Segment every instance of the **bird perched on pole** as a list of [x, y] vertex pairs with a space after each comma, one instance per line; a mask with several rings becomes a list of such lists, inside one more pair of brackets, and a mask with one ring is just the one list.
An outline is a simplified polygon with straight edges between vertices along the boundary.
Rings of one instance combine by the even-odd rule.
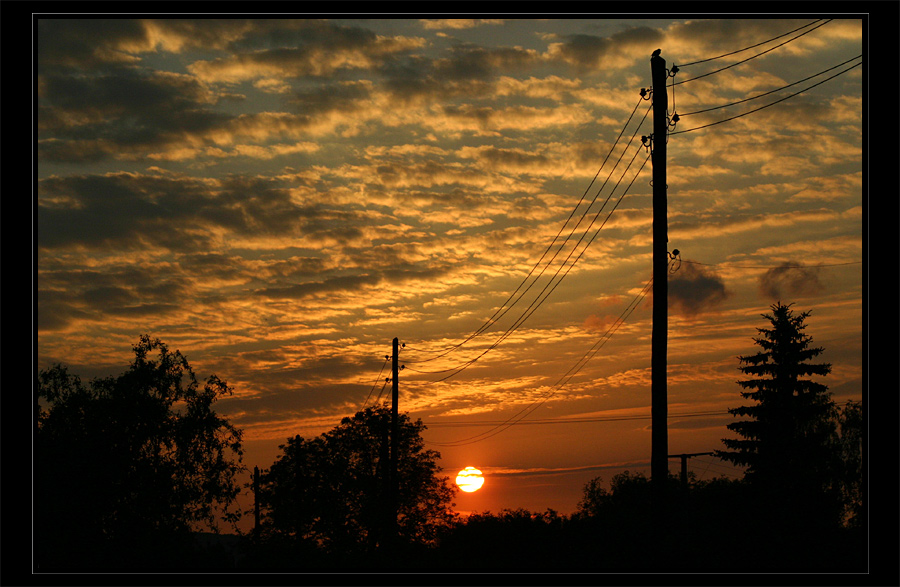
[[651, 56], [653, 57], [657, 57], [660, 56], [661, 52], [661, 49], [658, 49], [654, 51]]

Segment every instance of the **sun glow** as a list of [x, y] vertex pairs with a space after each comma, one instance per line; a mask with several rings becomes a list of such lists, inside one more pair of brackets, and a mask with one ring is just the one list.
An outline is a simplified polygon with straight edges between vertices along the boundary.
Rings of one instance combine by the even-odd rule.
[[473, 467], [469, 466], [459, 472], [456, 478], [456, 482], [460, 489], [465, 492], [474, 492], [481, 488], [484, 483], [484, 479], [481, 471]]

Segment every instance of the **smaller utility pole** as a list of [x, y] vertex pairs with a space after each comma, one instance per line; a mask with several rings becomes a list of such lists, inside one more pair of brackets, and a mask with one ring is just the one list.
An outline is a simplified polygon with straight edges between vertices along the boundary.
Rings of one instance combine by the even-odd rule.
[[709, 455], [713, 455], [713, 452], [705, 452], [701, 453], [688, 453], [677, 455], [668, 455], [668, 458], [681, 458], [681, 475], [682, 497], [681, 512], [682, 540], [678, 542], [678, 548], [684, 549], [689, 547], [693, 543], [694, 537], [691, 522], [691, 507], [688, 480], [687, 462], [689, 458], [697, 456]]
[[254, 466], [253, 482], [254, 500], [254, 535], [258, 540], [260, 529], [260, 514], [259, 491], [259, 483], [260, 475], [258, 466]]
[[675, 455], [668, 455], [668, 458], [681, 458], [681, 480], [682, 488], [686, 490], [688, 486], [687, 465], [687, 460], [692, 457], [699, 456], [713, 455], [713, 452], [705, 452], [701, 453], [695, 453]]

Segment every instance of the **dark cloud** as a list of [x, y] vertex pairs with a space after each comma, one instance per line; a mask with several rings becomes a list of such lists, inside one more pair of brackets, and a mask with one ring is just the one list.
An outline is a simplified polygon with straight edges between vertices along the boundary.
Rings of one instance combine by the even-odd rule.
[[82, 310], [72, 306], [72, 292], [55, 289], [49, 289], [41, 279], [41, 287], [38, 291], [36, 317], [38, 332], [65, 330], [74, 320], [88, 317], [87, 313]]
[[730, 296], [722, 280], [712, 272], [704, 269], [700, 266], [692, 263], [682, 263], [675, 273], [670, 277], [668, 285], [668, 297], [670, 306], [680, 309], [684, 314], [691, 316], [706, 312], [722, 302]]
[[[564, 42], [554, 47], [554, 57], [560, 59], [580, 68], [591, 68], [602, 67], [609, 56], [618, 57], [631, 54], [638, 50], [654, 44], [658, 44], [665, 38], [660, 30], [647, 27], [636, 27], [605, 37], [581, 34], [566, 36]], [[649, 60], [649, 54], [645, 57]]]
[[133, 301], [133, 293], [125, 288], [113, 286], [102, 286], [89, 289], [82, 294], [82, 299], [90, 305], [94, 306], [105, 307], [128, 304]]
[[147, 45], [149, 41], [147, 31], [140, 21], [128, 19], [51, 19], [37, 18], [37, 58], [38, 72], [42, 74], [52, 70], [76, 68], [90, 68], [131, 62], [133, 58], [128, 52], [123, 51], [119, 47], [137, 44]]
[[[198, 182], [120, 173], [121, 174], [53, 177], [41, 181], [38, 186], [39, 200], [37, 219], [38, 247], [49, 249], [77, 245], [85, 247], [125, 250], [141, 248], [150, 243], [171, 248], [192, 248], [207, 244], [207, 238], [187, 229], [185, 222], [193, 220], [208, 202], [208, 190]], [[56, 199], [66, 200], [67, 205], [53, 205], [48, 203]]]
[[489, 168], [493, 168], [497, 166], [517, 168], [524, 170], [528, 170], [538, 166], [545, 166], [550, 162], [545, 154], [535, 153], [517, 150], [488, 147], [479, 151], [478, 155], [480, 164], [484, 165]]
[[295, 235], [323, 241], [346, 243], [362, 238], [362, 226], [369, 222], [359, 211], [330, 209], [323, 205], [300, 205], [291, 200], [289, 192], [278, 180], [236, 175], [212, 183], [195, 179], [124, 173], [102, 175], [86, 175], [48, 178], [39, 182], [38, 231], [38, 247], [48, 250], [73, 245], [96, 249], [130, 250], [153, 246], [187, 253], [208, 249], [221, 230], [243, 236]]
[[63, 69], [83, 69], [136, 63], [142, 54], [157, 51], [161, 48], [178, 52], [189, 49], [216, 50], [226, 49], [252, 51], [294, 44], [314, 44], [332, 46], [363, 46], [376, 40], [376, 34], [365, 29], [334, 25], [326, 21], [297, 19], [182, 19], [178, 18], [144, 19], [39, 18], [37, 22], [38, 66], [40, 72]]
[[785, 262], [781, 266], [770, 269], [760, 277], [758, 283], [760, 295], [765, 298], [775, 300], [780, 299], [784, 296], [809, 295], [817, 294], [825, 290], [820, 278], [820, 267], [805, 266], [801, 263]]
[[465, 44], [452, 47], [449, 57], [440, 59], [433, 62], [434, 73], [439, 79], [452, 80], [484, 80], [494, 78], [501, 70], [506, 75], [535, 63], [536, 55], [520, 48], [514, 47], [487, 48], [479, 46]]
[[38, 297], [38, 329], [43, 330], [63, 330], [74, 320], [100, 320], [108, 316], [134, 317], [145, 316], [160, 316], [183, 309], [183, 301], [194, 292], [192, 277], [175, 263], [150, 263], [144, 264], [123, 262], [106, 264], [105, 271], [71, 270], [49, 259], [39, 273], [40, 291]]
[[323, 293], [332, 293], [342, 291], [355, 291], [367, 286], [376, 285], [382, 281], [382, 276], [377, 274], [363, 274], [332, 277], [323, 281], [311, 282], [264, 288], [256, 291], [254, 295], [274, 299], [299, 299]]
[[42, 102], [70, 114], [101, 113], [105, 117], [171, 114], [212, 100], [212, 95], [197, 80], [187, 76], [144, 73], [131, 69], [120, 68], [114, 72], [91, 76], [47, 76], [42, 82]]
[[209, 109], [218, 99], [196, 79], [184, 75], [148, 73], [129, 68], [118, 68], [93, 75], [46, 75], [41, 77], [38, 104], [38, 126], [40, 137], [38, 155], [41, 160], [60, 162], [87, 162], [112, 157], [146, 156], [148, 150], [159, 149], [171, 144], [183, 144], [189, 136], [202, 137], [213, 129], [224, 129], [236, 117]]
[[417, 56], [402, 57], [385, 62], [380, 71], [384, 79], [384, 85], [397, 98], [403, 100], [426, 98], [447, 99], [458, 97], [469, 99], [490, 95], [495, 86], [494, 82], [500, 74], [507, 75], [536, 63], [538, 56], [519, 48], [503, 48], [491, 49], [469, 45], [458, 45], [451, 48], [447, 56], [437, 59], [428, 59]]
[[309, 19], [253, 19], [252, 24], [241, 36], [230, 43], [228, 48], [234, 51], [249, 51], [256, 52], [273, 47], [321, 47], [333, 50], [366, 48], [378, 43], [379, 37], [374, 31], [360, 27], [335, 23], [327, 20]]
[[376, 258], [365, 256], [350, 256], [358, 261], [371, 259], [375, 265], [366, 267], [367, 272], [350, 275], [341, 275], [327, 278], [323, 280], [265, 287], [256, 291], [254, 295], [272, 299], [301, 299], [322, 294], [329, 294], [339, 292], [354, 292], [386, 282], [394, 283], [411, 280], [416, 281], [435, 279], [448, 271], [448, 267], [430, 267], [422, 268], [400, 261], [397, 266], [391, 266]]
[[247, 37], [231, 43], [231, 48], [237, 54], [227, 57], [195, 62], [187, 68], [191, 72], [209, 79], [228, 81], [234, 79], [234, 75], [239, 69], [239, 80], [277, 75], [282, 78], [309, 79], [321, 79], [353, 71], [375, 69], [421, 45], [423, 41], [419, 39], [383, 36], [361, 27], [349, 27], [323, 21], [291, 20], [281, 30], [264, 26], [258, 30], [249, 32]]
[[292, 106], [302, 114], [312, 116], [330, 112], [352, 112], [365, 105], [366, 100], [371, 97], [371, 85], [361, 82], [330, 84], [319, 86], [315, 89], [296, 93], [289, 101]]

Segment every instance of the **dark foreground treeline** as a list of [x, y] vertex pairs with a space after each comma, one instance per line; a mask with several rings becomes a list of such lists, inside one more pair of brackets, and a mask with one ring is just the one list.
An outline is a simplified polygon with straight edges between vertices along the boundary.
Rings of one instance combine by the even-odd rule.
[[578, 513], [566, 517], [551, 510], [539, 513], [518, 509], [474, 514], [442, 528], [433, 544], [379, 544], [369, 548], [324, 546], [281, 533], [242, 536], [203, 534], [175, 536], [144, 536], [142, 542], [121, 543], [69, 544], [36, 571], [163, 572], [283, 573], [436, 572], [673, 573], [866, 573], [867, 545], [863, 529], [857, 525], [830, 527], [800, 520], [802, 516], [754, 498], [744, 483], [721, 479], [692, 484], [688, 494], [672, 483], [668, 522], [661, 534], [654, 530], [647, 478], [626, 473], [612, 490], [590, 504], [587, 496]]
[[[60, 364], [38, 373], [32, 480], [32, 570], [38, 573], [97, 572], [360, 572], [371, 571], [476, 572], [861, 572], [867, 570], [868, 520], [861, 475], [861, 411], [850, 405], [840, 413], [827, 401], [784, 406], [786, 398], [797, 397], [790, 386], [741, 430], [750, 449], [736, 453], [752, 465], [741, 481], [663, 478], [663, 492], [651, 499], [651, 482], [641, 474], [619, 473], [606, 484], [599, 477], [587, 483], [576, 513], [570, 516], [516, 510], [457, 518], [452, 513], [453, 486], [440, 472], [438, 452], [425, 449], [422, 422], [400, 413], [395, 421], [389, 405], [366, 407], [317, 438], [288, 437], [274, 463], [254, 475], [252, 486], [258, 529], [246, 536], [226, 536], [195, 532], [235, 527], [249, 513], [236, 509], [244, 478], [242, 431], [212, 409], [218, 399], [232, 393], [226, 382], [213, 375], [201, 384], [181, 352], [173, 352], [162, 342], [143, 335], [134, 347], [135, 358], [123, 374], [84, 382]], [[812, 419], [813, 407], [825, 414]]]
[[625, 482], [589, 511], [584, 507], [569, 517], [550, 510], [540, 513], [520, 509], [474, 514], [447, 527], [432, 546], [383, 547], [368, 553], [327, 552], [307, 543], [281, 537], [255, 540], [248, 536], [235, 552], [234, 567], [248, 569], [350, 571], [354, 570], [547, 572], [584, 573], [611, 572], [724, 572], [728, 573], [789, 572], [805, 573], [862, 572], [866, 570], [866, 541], [863, 529], [857, 525], [839, 527], [811, 524], [801, 525], [801, 516], [755, 502], [744, 483], [722, 479], [692, 485], [689, 494], [674, 488], [670, 497], [668, 521], [661, 533], [654, 531], [648, 481], [642, 475], [626, 476]]

